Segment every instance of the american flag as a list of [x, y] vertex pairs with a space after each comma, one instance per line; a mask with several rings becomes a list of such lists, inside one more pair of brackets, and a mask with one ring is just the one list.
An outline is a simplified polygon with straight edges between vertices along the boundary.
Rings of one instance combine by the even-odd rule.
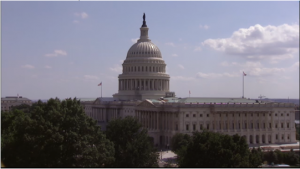
[[103, 85], [102, 84], [102, 82], [97, 85], [99, 86]]
[[243, 72], [243, 75], [246, 76], [246, 73]]

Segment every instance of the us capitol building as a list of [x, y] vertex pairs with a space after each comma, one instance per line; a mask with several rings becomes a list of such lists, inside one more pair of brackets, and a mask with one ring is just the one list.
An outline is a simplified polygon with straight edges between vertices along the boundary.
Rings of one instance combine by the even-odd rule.
[[[185, 98], [181, 98], [175, 97], [175, 93], [170, 91], [170, 77], [166, 72], [166, 64], [158, 47], [149, 39], [148, 34], [149, 28], [147, 27], [144, 14], [144, 19], [143, 24], [140, 29], [140, 39], [128, 50], [126, 59], [123, 63], [123, 72], [118, 77], [118, 93], [114, 94], [112, 98], [98, 98], [95, 100], [86, 101], [80, 100], [87, 115], [98, 121], [98, 123], [107, 124], [110, 120], [127, 116], [134, 116], [139, 120], [148, 131], [149, 136], [153, 139], [155, 146], [162, 146], [170, 143], [172, 136], [177, 133], [183, 133], [192, 134], [193, 131], [200, 131], [204, 129], [230, 135], [238, 134], [245, 137], [248, 144], [253, 145], [292, 143], [296, 143], [295, 134], [296, 131], [294, 123], [295, 119], [294, 103], [268, 103], [242, 98], [205, 98], [201, 97]], [[102, 125], [104, 129], [106, 125]]]

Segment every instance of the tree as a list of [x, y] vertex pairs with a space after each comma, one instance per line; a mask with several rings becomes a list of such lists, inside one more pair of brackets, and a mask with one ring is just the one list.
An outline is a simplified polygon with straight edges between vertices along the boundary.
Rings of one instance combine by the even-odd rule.
[[256, 149], [254, 147], [251, 151], [250, 155], [249, 156], [249, 167], [257, 167], [262, 164], [263, 160], [263, 154], [260, 148]]
[[111, 166], [114, 167], [158, 167], [158, 154], [155, 149], [153, 145], [150, 141], [148, 137], [147, 130], [143, 128], [141, 124], [134, 118], [129, 116], [122, 119], [117, 119], [110, 121], [107, 127], [106, 134], [108, 139], [112, 141], [114, 145], [116, 153], [115, 156], [116, 162]]
[[34, 108], [30, 110], [30, 113], [25, 113], [19, 110], [15, 110], [12, 112], [2, 113], [2, 125], [1, 152], [3, 164], [8, 167], [103, 167], [107, 166], [114, 162], [114, 150], [113, 143], [109, 141], [101, 131], [99, 126], [96, 126], [96, 122], [92, 119], [86, 116], [80, 103], [76, 98], [72, 99], [68, 99], [62, 102], [57, 98], [55, 99], [50, 99], [47, 103], [37, 102]]
[[230, 136], [212, 132], [208, 131], [204, 131], [202, 132], [194, 132], [190, 143], [186, 146], [186, 150], [184, 151], [185, 148], [181, 149], [178, 154], [179, 158], [178, 161], [179, 167], [200, 167], [198, 168], [205, 167], [203, 168], [210, 167], [216, 168], [221, 167], [249, 167], [249, 149], [247, 144], [245, 138], [237, 135]]
[[274, 151], [270, 151], [264, 154], [264, 158], [267, 162], [268, 161], [269, 164], [273, 164], [272, 163], [276, 164], [278, 162], [278, 158], [276, 153]]
[[189, 142], [191, 142], [191, 136], [187, 135], [189, 134], [178, 133], [174, 135], [171, 140], [171, 150], [176, 153], [177, 152], [182, 148], [188, 145]]

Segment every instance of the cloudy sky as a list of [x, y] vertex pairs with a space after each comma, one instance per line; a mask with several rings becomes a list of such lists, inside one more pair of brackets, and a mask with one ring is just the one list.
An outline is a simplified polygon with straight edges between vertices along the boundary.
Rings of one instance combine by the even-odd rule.
[[245, 83], [245, 98], [257, 98], [260, 94], [272, 98], [299, 98], [299, 2], [2, 2], [1, 16], [2, 28], [2, 48], [1, 87], [2, 97], [6, 96], [19, 95], [33, 99], [47, 99], [51, 97], [100, 97], [100, 88], [96, 85], [102, 81], [103, 85], [103, 96], [109, 97], [118, 92], [118, 76], [122, 70], [121, 64], [126, 57], [127, 51], [136, 41], [139, 36], [143, 12], [145, 12], [150, 38], [160, 49], [164, 60], [167, 64], [167, 72], [171, 77], [171, 91], [175, 91], [177, 96], [186, 98], [191, 90], [191, 97], [242, 97], [242, 72], [246, 72]]

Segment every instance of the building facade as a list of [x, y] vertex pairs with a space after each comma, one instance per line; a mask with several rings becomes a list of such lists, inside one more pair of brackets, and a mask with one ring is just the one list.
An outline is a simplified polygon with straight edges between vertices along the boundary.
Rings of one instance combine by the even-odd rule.
[[20, 96], [6, 96], [8, 97], [1, 98], [1, 111], [8, 111], [12, 109], [14, 107], [12, 106], [17, 106], [23, 104], [27, 104], [31, 106], [32, 105], [32, 101], [30, 99]]
[[87, 115], [95, 119], [99, 122], [106, 123], [116, 118], [123, 118], [127, 116], [132, 116], [137, 118], [148, 131], [149, 136], [153, 138], [155, 146], [163, 146], [170, 143], [172, 136], [177, 133], [183, 133], [192, 134], [193, 131], [200, 131], [204, 129], [230, 135], [238, 134], [245, 137], [248, 144], [258, 145], [280, 143], [295, 143], [295, 105], [291, 103], [278, 103], [257, 101], [244, 98], [181, 98], [175, 97], [175, 93], [169, 91], [170, 87], [170, 78], [166, 71], [166, 66], [161, 53], [157, 46], [152, 43], [148, 37], [148, 28], [144, 19], [142, 27], [140, 28], [141, 34], [140, 39], [129, 49], [126, 59], [123, 64], [123, 73], [119, 75], [119, 86], [118, 93], [114, 94], [110, 100], [99, 98], [92, 102], [82, 102]]

